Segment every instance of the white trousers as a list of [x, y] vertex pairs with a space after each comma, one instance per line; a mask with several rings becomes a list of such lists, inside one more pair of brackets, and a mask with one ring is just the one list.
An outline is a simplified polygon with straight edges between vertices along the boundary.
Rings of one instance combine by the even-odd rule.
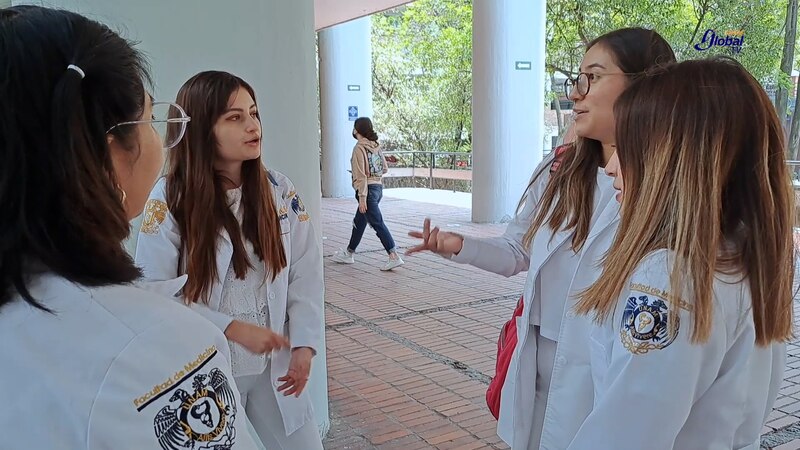
[[290, 435], [286, 435], [281, 413], [271, 383], [269, 362], [264, 372], [258, 375], [236, 377], [235, 380], [241, 395], [241, 400], [249, 420], [261, 441], [267, 450], [323, 450], [321, 439], [316, 423], [311, 419], [299, 429]]
[[539, 326], [530, 326], [529, 333], [529, 338], [534, 336], [537, 340], [537, 369], [533, 418], [528, 449], [531, 450], [539, 450], [545, 415], [557, 346], [557, 342], [543, 337], [539, 333]]

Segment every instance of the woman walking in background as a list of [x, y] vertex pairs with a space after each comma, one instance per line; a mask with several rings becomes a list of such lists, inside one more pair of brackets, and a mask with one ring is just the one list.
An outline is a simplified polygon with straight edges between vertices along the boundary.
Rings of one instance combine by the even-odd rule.
[[353, 184], [359, 204], [353, 222], [353, 228], [350, 241], [346, 249], [339, 249], [333, 256], [334, 262], [349, 264], [354, 263], [354, 253], [362, 238], [368, 223], [374, 229], [388, 255], [388, 260], [380, 269], [387, 272], [405, 263], [396, 252], [396, 246], [391, 234], [385, 224], [379, 206], [383, 193], [382, 175], [388, 171], [387, 163], [380, 146], [377, 135], [369, 118], [361, 117], [356, 120], [354, 125], [353, 136], [357, 141], [351, 157], [352, 179]]

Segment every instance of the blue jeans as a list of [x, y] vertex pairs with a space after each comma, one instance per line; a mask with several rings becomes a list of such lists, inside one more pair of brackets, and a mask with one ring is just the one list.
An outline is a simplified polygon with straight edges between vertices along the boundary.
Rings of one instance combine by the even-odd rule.
[[[367, 209], [366, 213], [362, 213], [357, 210], [353, 221], [353, 228], [350, 241], [347, 250], [354, 253], [362, 238], [368, 223], [374, 229], [384, 248], [390, 254], [395, 251], [395, 243], [389, 231], [384, 222], [379, 206], [382, 196], [383, 186], [380, 184], [368, 184]], [[356, 199], [358, 199], [358, 192], [356, 192]]]

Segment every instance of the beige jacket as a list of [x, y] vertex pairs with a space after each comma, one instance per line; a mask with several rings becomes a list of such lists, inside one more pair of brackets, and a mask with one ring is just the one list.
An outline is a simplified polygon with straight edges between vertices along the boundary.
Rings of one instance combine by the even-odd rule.
[[387, 173], [388, 169], [387, 163], [382, 151], [378, 142], [368, 140], [363, 138], [359, 139], [353, 150], [351, 158], [352, 178], [352, 184], [358, 193], [358, 197], [367, 197], [368, 184], [382, 184], [381, 178], [383, 174]]

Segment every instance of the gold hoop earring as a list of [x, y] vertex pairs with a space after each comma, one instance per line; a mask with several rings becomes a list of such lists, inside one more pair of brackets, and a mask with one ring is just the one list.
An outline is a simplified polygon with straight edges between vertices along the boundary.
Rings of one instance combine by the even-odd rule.
[[123, 205], [125, 204], [127, 196], [125, 191], [118, 185], [116, 187], [117, 190], [120, 194], [120, 200]]

